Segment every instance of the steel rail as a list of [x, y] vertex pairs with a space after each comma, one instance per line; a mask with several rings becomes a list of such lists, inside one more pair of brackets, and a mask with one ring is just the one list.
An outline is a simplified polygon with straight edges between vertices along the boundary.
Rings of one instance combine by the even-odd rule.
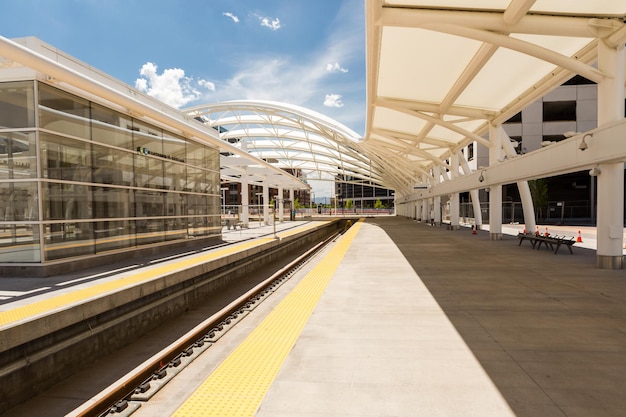
[[342, 232], [337, 232], [313, 247], [260, 283], [196, 326], [170, 345], [160, 351], [74, 410], [65, 417], [97, 417], [105, 415], [115, 408], [117, 404], [124, 401], [144, 382], [158, 373], [207, 334], [219, 327], [231, 315], [244, 307], [250, 302], [256, 302], [257, 295], [265, 292], [276, 281], [288, 276], [293, 271], [336, 238]]

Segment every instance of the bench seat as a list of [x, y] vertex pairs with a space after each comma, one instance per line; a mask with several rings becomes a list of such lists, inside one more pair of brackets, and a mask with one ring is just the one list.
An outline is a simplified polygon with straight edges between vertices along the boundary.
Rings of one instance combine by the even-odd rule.
[[576, 242], [574, 238], [570, 238], [563, 236], [552, 236], [538, 235], [530, 233], [518, 233], [519, 244], [517, 245], [521, 245], [524, 240], [528, 240], [531, 243], [532, 249], [539, 249], [543, 245], [551, 250], [554, 250], [554, 254], [556, 254], [561, 246], [564, 245], [568, 248], [570, 254], [573, 254], [572, 247]]

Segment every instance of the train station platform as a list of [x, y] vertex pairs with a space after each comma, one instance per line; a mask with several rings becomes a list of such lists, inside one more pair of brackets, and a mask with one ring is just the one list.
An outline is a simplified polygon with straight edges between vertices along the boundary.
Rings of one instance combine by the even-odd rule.
[[123, 262], [46, 278], [4, 277], [0, 280], [0, 386], [0, 414], [12, 407], [93, 363], [97, 358], [120, 349], [156, 327], [158, 323], [177, 316], [234, 282], [244, 281], [251, 270], [261, 269], [278, 257], [288, 257], [293, 252], [303, 251], [334, 232], [341, 224], [330, 219], [325, 221], [302, 221], [224, 231], [221, 241], [199, 243], [197, 247], [186, 246], [165, 256], [139, 257], [130, 256]]
[[534, 249], [506, 234], [501, 241], [491, 241], [487, 231], [453, 230], [396, 217], [367, 219], [354, 225], [333, 248], [296, 279], [281, 287], [285, 298], [267, 299], [254, 315], [248, 316], [136, 412], [137, 417], [156, 416], [360, 416], [426, 416], [535, 417], [622, 416], [626, 407], [626, 389], [621, 382], [626, 371], [626, 272], [596, 269], [596, 252], [574, 244], [573, 253]]

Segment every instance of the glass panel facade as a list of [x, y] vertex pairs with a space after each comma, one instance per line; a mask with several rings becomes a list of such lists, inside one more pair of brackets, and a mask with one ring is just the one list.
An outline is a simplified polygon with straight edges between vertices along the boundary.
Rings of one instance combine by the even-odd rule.
[[163, 161], [159, 159], [137, 153], [134, 158], [135, 176], [135, 186], [140, 187], [162, 189], [164, 188], [164, 171]]
[[91, 108], [91, 139], [94, 141], [129, 150], [134, 150], [132, 126], [132, 118], [102, 106], [92, 103]]
[[136, 217], [150, 217], [157, 216], [161, 217], [164, 216], [164, 193], [152, 190], [136, 190], [135, 195]]
[[126, 188], [100, 187], [93, 187], [92, 198], [93, 212], [94, 218], [100, 219], [115, 218], [127, 218], [134, 217], [134, 191]]
[[39, 112], [40, 128], [62, 133], [81, 138], [88, 138], [90, 129], [90, 110], [88, 101], [44, 84], [39, 83]]
[[206, 159], [205, 158], [205, 148], [199, 144], [192, 142], [187, 142], [187, 155], [186, 159], [188, 164], [195, 167], [200, 168], [205, 168]]
[[86, 185], [73, 184], [69, 183], [55, 183], [51, 182], [42, 184], [42, 194], [44, 220], [58, 220], [91, 219], [92, 217], [90, 187]]
[[164, 219], [144, 219], [136, 221], [136, 239], [138, 245], [143, 245], [162, 242], [165, 240]]
[[95, 244], [93, 236], [93, 227], [91, 222], [64, 222], [62, 223], [52, 223], [44, 224], [44, 251], [46, 260], [52, 260], [78, 256], [91, 255], [95, 253]]
[[165, 162], [164, 170], [167, 175], [164, 179], [165, 184], [164, 188], [168, 190], [181, 191], [185, 189], [186, 183], [186, 166], [182, 164], [178, 163], [169, 162]]
[[0, 180], [5, 179], [25, 179], [37, 177], [37, 164], [36, 149], [35, 132], [9, 132], [7, 133], [0, 133]]
[[205, 184], [207, 171], [202, 170], [197, 168], [188, 166], [187, 169], [187, 179], [186, 190], [194, 192], [201, 192]]
[[94, 184], [95, 183], [120, 185], [125, 186], [130, 186], [134, 184], [134, 159], [135, 155], [132, 151], [128, 151], [96, 144], [93, 144], [91, 153], [93, 162], [92, 169], [92, 176]]
[[126, 248], [129, 248], [135, 246], [135, 238], [134, 221], [126, 220], [120, 220], [118, 221], [102, 221], [94, 223], [95, 249], [97, 253]]
[[178, 240], [186, 237], [187, 233], [187, 228], [185, 223], [182, 218], [171, 218], [166, 220], [166, 225], [165, 240]]
[[29, 128], [35, 128], [34, 85], [32, 81], [26, 81], [24, 82], [16, 82], [0, 83], [0, 129]]
[[0, 221], [34, 221], [39, 220], [38, 207], [38, 195], [36, 182], [0, 182]]
[[41, 262], [41, 250], [39, 228], [39, 224], [0, 224], [0, 262], [6, 263], [19, 262]]
[[[221, 232], [219, 185], [219, 152], [175, 134], [48, 85], [30, 82], [0, 83], [0, 138], [0, 263], [42, 262], [136, 248], [143, 245], [182, 240], [200, 236], [218, 236]], [[34, 105], [35, 87], [38, 87], [39, 103]], [[40, 131], [35, 125], [38, 117]]]
[[74, 139], [49, 134], [41, 133], [40, 138], [41, 158], [42, 174], [43, 178], [82, 182], [91, 182], [91, 145], [86, 142]]

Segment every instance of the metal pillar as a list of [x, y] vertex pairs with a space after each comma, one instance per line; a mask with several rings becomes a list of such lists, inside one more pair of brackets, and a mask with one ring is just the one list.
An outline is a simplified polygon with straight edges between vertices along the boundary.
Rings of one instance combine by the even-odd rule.
[[249, 191], [248, 180], [246, 175], [242, 175], [241, 180], [241, 199], [242, 207], [241, 211], [240, 220], [245, 228], [249, 226]]
[[282, 223], [284, 219], [284, 205], [283, 190], [282, 186], [279, 186], [278, 189], [277, 200], [278, 198], [278, 221]]
[[269, 223], [269, 187], [266, 182], [263, 185], [263, 200], [262, 204], [263, 210], [263, 223], [266, 225], [270, 224]]

